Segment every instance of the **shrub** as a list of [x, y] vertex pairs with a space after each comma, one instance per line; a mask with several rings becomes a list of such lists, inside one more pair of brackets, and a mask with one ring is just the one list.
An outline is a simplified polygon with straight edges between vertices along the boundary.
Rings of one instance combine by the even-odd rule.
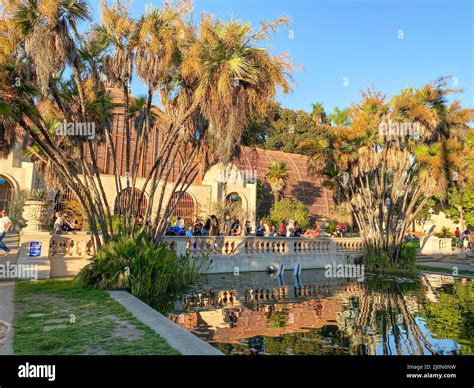
[[329, 234], [332, 235], [336, 230], [336, 226], [337, 228], [338, 222], [335, 220], [331, 220], [328, 224], [325, 231]]
[[270, 219], [274, 225], [278, 226], [282, 221], [286, 221], [293, 220], [298, 222], [300, 226], [304, 229], [308, 228], [309, 224], [309, 220], [310, 214], [308, 209], [305, 204], [301, 201], [294, 201], [286, 198], [279, 201], [274, 204], [270, 211]]
[[75, 279], [76, 284], [90, 284], [102, 289], [125, 289], [148, 304], [160, 308], [174, 295], [184, 290], [189, 286], [200, 281], [202, 275], [207, 268], [207, 262], [203, 260], [199, 261], [194, 257], [184, 256], [178, 258], [174, 252], [162, 245], [157, 245], [143, 233], [132, 238], [120, 237], [103, 247], [92, 259], [90, 264], [82, 269]]

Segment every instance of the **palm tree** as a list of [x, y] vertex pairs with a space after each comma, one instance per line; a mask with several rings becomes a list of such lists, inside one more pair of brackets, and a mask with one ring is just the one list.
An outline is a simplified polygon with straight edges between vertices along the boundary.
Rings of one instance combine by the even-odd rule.
[[[166, 190], [185, 192], [197, 173], [197, 159], [207, 159], [207, 151], [213, 143], [220, 160], [227, 161], [240, 141], [242, 131], [249, 121], [265, 114], [269, 104], [273, 104], [278, 88], [289, 92], [292, 66], [286, 56], [272, 56], [261, 43], [287, 19], [281, 19], [273, 23], [262, 23], [259, 30], [254, 31], [249, 24], [234, 20], [224, 22], [206, 17], [194, 24], [188, 1], [168, 3], [160, 10], [150, 8], [138, 21], [130, 17], [125, 6], [118, 2], [111, 6], [103, 2], [101, 21], [80, 38], [77, 32], [79, 23], [89, 18], [88, 8], [82, 0], [0, 0], [3, 7], [0, 19], [0, 125], [1, 153], [7, 154], [17, 139], [17, 128], [23, 128], [23, 141], [51, 182], [60, 182], [74, 192], [85, 211], [97, 248], [101, 245], [99, 232], [107, 243], [114, 234], [109, 206], [98, 166], [95, 146], [105, 142], [113, 168], [117, 194], [121, 192], [122, 178], [117, 167], [116, 140], [112, 133], [114, 107], [108, 97], [108, 86], [119, 87], [123, 94], [119, 104], [125, 116], [127, 188], [135, 189], [137, 173], [149, 134], [154, 128], [152, 97], [158, 94], [164, 114], [159, 114], [163, 127], [155, 158], [140, 187], [141, 195], [149, 192], [147, 215], [150, 235], [158, 241], [162, 233], [168, 207]], [[62, 137], [53, 132], [57, 121], [94, 122], [98, 131], [95, 144], [89, 139]], [[136, 74], [148, 90], [145, 98], [133, 99], [130, 95], [131, 74]], [[184, 149], [185, 157], [175, 182], [169, 182], [173, 165]], [[130, 204], [125, 220], [127, 226], [137, 210]], [[22, 81], [19, 87], [12, 87], [18, 74]]]
[[286, 185], [287, 181], [289, 177], [288, 168], [286, 163], [278, 161], [272, 161], [268, 167], [267, 171], [265, 176], [267, 181], [270, 185], [274, 196], [275, 202], [279, 201], [282, 197], [282, 193]]
[[[474, 116], [474, 110], [464, 109], [456, 102], [448, 104], [446, 97], [453, 90], [447, 89], [445, 80], [441, 80], [419, 89], [404, 89], [388, 103], [379, 92], [370, 90], [362, 95], [362, 101], [345, 113], [339, 110], [329, 117], [333, 125], [321, 134], [321, 138], [308, 143], [308, 147], [313, 147], [309, 167], [310, 172], [322, 173], [326, 180], [324, 186], [334, 189], [337, 198], [342, 198], [350, 207], [371, 255], [394, 265], [403, 265], [400, 258], [401, 245], [411, 223], [433, 195], [444, 199], [452, 182], [452, 171], [461, 172], [462, 164], [462, 137], [469, 128], [468, 124]], [[419, 123], [419, 133], [404, 133], [391, 136], [379, 130], [381, 124], [389, 121], [399, 123]]]
[[312, 104], [312, 108], [311, 117], [315, 124], [319, 125], [327, 123], [327, 116], [324, 108], [321, 102], [317, 102], [317, 103]]
[[195, 84], [194, 100], [200, 100], [200, 110], [209, 123], [209, 132], [216, 140], [216, 152], [221, 162], [228, 162], [233, 156], [232, 152], [240, 141], [242, 133], [252, 118], [263, 117], [274, 100], [278, 86], [286, 93], [291, 89], [287, 76], [292, 69], [292, 65], [285, 56], [271, 56], [266, 49], [252, 46], [257, 42], [266, 40], [270, 32], [275, 30], [282, 23], [288, 24], [288, 19], [280, 19], [271, 24], [264, 24], [260, 30], [253, 32], [250, 23], [243, 23], [238, 20], [231, 20], [226, 22], [216, 21], [209, 16], [202, 21], [198, 35], [189, 51], [187, 61], [182, 65], [183, 81], [187, 84]]

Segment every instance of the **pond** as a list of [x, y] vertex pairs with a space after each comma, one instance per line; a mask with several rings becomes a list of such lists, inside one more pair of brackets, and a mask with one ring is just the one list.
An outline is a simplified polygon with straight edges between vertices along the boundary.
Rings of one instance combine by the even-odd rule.
[[305, 270], [298, 278], [289, 273], [282, 277], [261, 273], [222, 274], [206, 275], [204, 283], [179, 298], [168, 317], [181, 326], [229, 355], [425, 355], [474, 354], [474, 281], [466, 279], [456, 279], [450, 276], [433, 274], [386, 276], [366, 274], [365, 280], [360, 282], [349, 279], [326, 278], [324, 270]]

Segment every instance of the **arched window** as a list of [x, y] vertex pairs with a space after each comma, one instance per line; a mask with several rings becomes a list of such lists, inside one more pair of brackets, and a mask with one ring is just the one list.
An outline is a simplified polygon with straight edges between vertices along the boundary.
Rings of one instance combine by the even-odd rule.
[[130, 199], [132, 195], [133, 210], [133, 214], [136, 214], [138, 208], [138, 216], [145, 216], [147, 205], [147, 200], [144, 195], [140, 203], [140, 199], [142, 192], [138, 189], [133, 189], [133, 195], [132, 192], [132, 188], [126, 188], [118, 195], [115, 201], [114, 210], [114, 215], [120, 215], [127, 214], [126, 210], [130, 203]]
[[4, 210], [8, 211], [10, 202], [13, 196], [13, 190], [14, 192], [13, 186], [10, 182], [6, 177], [0, 175], [0, 210]]
[[183, 192], [177, 192], [172, 195], [168, 207], [175, 209], [171, 212], [171, 216], [179, 217], [183, 218], [186, 224], [191, 224], [194, 222], [194, 218], [196, 214], [196, 206], [193, 197], [189, 193]]
[[227, 194], [226, 201], [229, 203], [241, 203], [242, 201], [241, 197], [236, 193], [232, 193], [228, 195]]

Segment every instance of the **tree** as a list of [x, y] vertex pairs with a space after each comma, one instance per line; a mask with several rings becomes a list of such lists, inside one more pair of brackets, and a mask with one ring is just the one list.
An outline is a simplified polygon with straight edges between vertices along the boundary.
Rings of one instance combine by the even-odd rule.
[[306, 205], [301, 201], [296, 201], [286, 198], [279, 201], [274, 204], [270, 211], [270, 219], [274, 225], [279, 225], [283, 221], [287, 221], [292, 220], [297, 221], [302, 228], [305, 229], [309, 226], [309, 220], [310, 214], [308, 209]]
[[[120, 216], [128, 234], [133, 234], [139, 227], [159, 243], [173, 209], [165, 192], [173, 166], [181, 150], [186, 150], [182, 168], [172, 185], [172, 191], [184, 193], [198, 172], [197, 160], [204, 158], [213, 143], [219, 161], [228, 161], [246, 125], [264, 115], [279, 89], [290, 91], [292, 64], [285, 55], [271, 56], [263, 43], [288, 19], [279, 19], [272, 23], [262, 23], [258, 30], [238, 20], [221, 21], [207, 15], [195, 23], [189, 1], [167, 3], [161, 8], [149, 8], [138, 20], [129, 16], [126, 5], [119, 2], [109, 5], [103, 1], [101, 21], [79, 37], [77, 24], [89, 22], [90, 16], [86, 4], [79, 0], [62, 0], [54, 2], [46, 0], [0, 0], [3, 10], [0, 20], [0, 40], [5, 47], [0, 54], [0, 136], [3, 141], [0, 150], [5, 156], [19, 140], [43, 166], [50, 183], [59, 182], [74, 193], [84, 210], [96, 248], [120, 232], [114, 228], [110, 205], [105, 194], [95, 152], [95, 144], [105, 144], [113, 168], [117, 196], [125, 189], [131, 192], [141, 191], [141, 199], [135, 202], [132, 195]], [[124, 113], [126, 164], [125, 183], [119, 173], [115, 139], [112, 135], [113, 106], [108, 89], [113, 86], [121, 91], [119, 107]], [[147, 153], [147, 139], [155, 128], [153, 98], [157, 94], [164, 116], [159, 148], [143, 183], [138, 187], [137, 172]], [[54, 130], [61, 122], [74, 123], [94, 123], [97, 138], [61, 135]], [[130, 81], [136, 74], [148, 91], [144, 98], [133, 99], [130, 90]], [[149, 196], [143, 227], [136, 223], [140, 209], [136, 209], [135, 203], [141, 203], [146, 191]]]
[[400, 254], [403, 240], [410, 225], [433, 195], [443, 199], [452, 183], [452, 171], [461, 172], [463, 157], [462, 145], [468, 128], [468, 123], [474, 118], [474, 110], [463, 108], [458, 101], [448, 104], [445, 97], [454, 91], [448, 89], [445, 78], [419, 89], [407, 88], [388, 102], [381, 94], [372, 90], [362, 93], [362, 101], [350, 108], [350, 125], [328, 125], [320, 137], [312, 142], [313, 153], [311, 157], [310, 171], [322, 174], [341, 199], [349, 204], [371, 257], [378, 258], [380, 263], [390, 261], [395, 267], [405, 265]]
[[452, 219], [456, 221], [460, 221], [461, 232], [465, 230], [465, 225], [474, 226], [474, 190], [467, 188], [462, 192], [455, 188], [448, 193], [448, 198], [447, 203], [449, 207], [446, 208], [446, 214]]
[[274, 196], [275, 203], [279, 201], [282, 196], [282, 193], [286, 185], [286, 183], [289, 177], [288, 171], [288, 167], [285, 162], [276, 161], [272, 161], [267, 170], [265, 177], [271, 188], [272, 192]]

